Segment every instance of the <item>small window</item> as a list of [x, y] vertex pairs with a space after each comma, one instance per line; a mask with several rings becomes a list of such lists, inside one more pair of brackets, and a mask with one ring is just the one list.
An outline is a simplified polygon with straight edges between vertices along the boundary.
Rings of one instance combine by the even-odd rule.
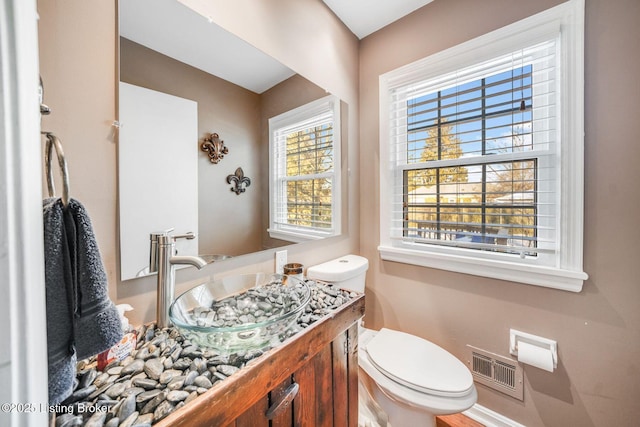
[[527, 283], [579, 291], [586, 276], [582, 269], [583, 87], [582, 33], [583, 29], [583, 3], [575, 0], [381, 76], [381, 255], [384, 259]]
[[284, 113], [269, 120], [270, 136], [270, 168], [271, 172], [270, 191], [270, 223], [269, 232], [271, 237], [296, 242], [332, 236], [340, 234], [340, 120], [339, 99], [329, 96]]

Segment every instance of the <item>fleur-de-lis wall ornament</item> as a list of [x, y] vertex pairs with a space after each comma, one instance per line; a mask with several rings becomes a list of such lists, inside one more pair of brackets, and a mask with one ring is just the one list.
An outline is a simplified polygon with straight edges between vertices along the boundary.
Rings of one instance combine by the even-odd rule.
[[228, 148], [224, 146], [224, 141], [220, 140], [218, 133], [211, 133], [208, 137], [204, 138], [204, 139], [201, 145], [201, 149], [208, 154], [211, 163], [217, 164], [223, 158], [225, 154], [228, 154]]
[[234, 186], [229, 189], [234, 192], [238, 195], [246, 191], [246, 187], [250, 186], [251, 182], [250, 178], [244, 176], [244, 172], [242, 168], [238, 167], [235, 172], [235, 174], [229, 175], [227, 177], [227, 183], [232, 184], [230, 183], [234, 182]]

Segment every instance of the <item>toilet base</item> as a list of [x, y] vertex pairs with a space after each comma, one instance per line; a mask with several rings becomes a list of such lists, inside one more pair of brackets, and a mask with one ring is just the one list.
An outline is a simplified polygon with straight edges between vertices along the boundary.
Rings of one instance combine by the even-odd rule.
[[[410, 426], [411, 427], [436, 427], [436, 420], [435, 415], [430, 413], [423, 408], [419, 408], [411, 406], [388, 397], [368, 375], [361, 368], [359, 371], [359, 381], [361, 389], [361, 400], [368, 397], [373, 399], [374, 403], [383, 413], [377, 413], [377, 420], [366, 421], [364, 422], [359, 421], [359, 426], [375, 426], [398, 427]], [[363, 390], [368, 396], [364, 395]]]

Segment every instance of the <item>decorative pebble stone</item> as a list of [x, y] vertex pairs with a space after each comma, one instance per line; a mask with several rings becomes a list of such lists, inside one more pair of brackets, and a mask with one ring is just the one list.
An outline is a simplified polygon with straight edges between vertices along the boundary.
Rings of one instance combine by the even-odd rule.
[[192, 362], [190, 358], [184, 357], [185, 358], [181, 358], [174, 362], [172, 369], [181, 371], [189, 368]]
[[185, 379], [185, 376], [181, 375], [180, 376], [174, 377], [167, 385], [167, 389], [170, 390], [175, 390], [183, 388]]
[[122, 370], [121, 375], [134, 375], [138, 373], [143, 371], [145, 364], [146, 363], [142, 360], [137, 359], [124, 366]]
[[82, 425], [82, 417], [78, 416], [73, 416], [75, 415], [67, 413], [62, 415], [56, 419], [56, 427], [74, 427]]
[[132, 427], [135, 422], [136, 422], [139, 415], [139, 413], [137, 412], [133, 412], [133, 413], [129, 415], [126, 419], [119, 424], [119, 427]]
[[132, 427], [138, 427], [149, 426], [152, 424], [153, 420], [153, 414], [145, 414], [143, 415], [139, 415], [136, 420]]
[[87, 387], [91, 385], [97, 377], [98, 376], [98, 372], [94, 369], [89, 369], [78, 375], [79, 382], [77, 387], [78, 389], [82, 389]]
[[97, 388], [94, 384], [85, 388], [74, 391], [71, 396], [70, 396], [61, 403], [64, 405], [68, 405], [79, 401], [84, 399], [96, 391]]
[[163, 391], [159, 389], [156, 389], [152, 390], [146, 391], [136, 396], [136, 402], [139, 403], [145, 403], [159, 395], [159, 394]]
[[145, 361], [143, 367], [144, 371], [148, 377], [154, 380], [158, 380], [163, 372], [164, 371], [164, 367], [163, 363], [160, 359], [156, 358], [152, 358]]
[[145, 339], [144, 341], [148, 342], [152, 340], [155, 332], [155, 325], [150, 326], [145, 333]]
[[204, 360], [200, 358], [195, 358], [192, 362], [189, 368], [192, 371], [196, 371], [200, 373], [205, 372], [207, 369], [207, 362]]
[[195, 378], [199, 376], [200, 373], [197, 371], [190, 371], [185, 377], [184, 381], [184, 385], [187, 386], [188, 386], [194, 383]]
[[134, 395], [135, 396], [145, 391], [145, 389], [141, 387], [130, 387], [126, 389], [125, 390], [121, 395], [122, 398], [126, 398], [130, 395]]
[[166, 399], [167, 393], [166, 391], [161, 391], [161, 392], [148, 402], [145, 405], [140, 412], [142, 414], [153, 413], [160, 403], [164, 401]]
[[106, 384], [97, 389], [91, 394], [88, 397], [89, 400], [92, 400], [101, 395], [108, 389], [111, 387], [111, 384]]
[[153, 417], [154, 423], [163, 419], [172, 412], [175, 408], [173, 404], [166, 400], [162, 401], [155, 410], [153, 414]]
[[172, 390], [174, 391], [170, 391], [167, 395], [167, 399], [166, 400], [173, 403], [177, 403], [186, 399], [189, 395], [189, 393], [181, 390]]
[[191, 392], [190, 392], [189, 396], [184, 400], [184, 403], [187, 404], [194, 400], [198, 397], [199, 394], [195, 390]]
[[224, 380], [228, 377], [220, 372], [216, 372], [212, 375], [218, 380]]
[[216, 368], [217, 370], [227, 376], [231, 376], [232, 375], [239, 370], [239, 368], [235, 366], [229, 365], [218, 365]]
[[148, 378], [137, 378], [132, 381], [132, 384], [137, 387], [141, 387], [146, 390], [150, 390], [155, 388], [159, 382], [155, 380]]
[[198, 347], [194, 345], [191, 345], [191, 346], [184, 348], [181, 353], [181, 356], [184, 357], [192, 358], [199, 357], [202, 355], [202, 350]]
[[124, 366], [114, 366], [106, 371], [106, 373], [110, 375], [114, 375], [119, 376], [122, 372], [124, 368], [122, 367]]
[[120, 421], [118, 417], [115, 417], [110, 420], [109, 420], [105, 426], [106, 427], [118, 427]]
[[85, 427], [103, 427], [107, 416], [107, 412], [101, 411], [97, 411], [89, 418], [85, 424]]
[[119, 397], [126, 388], [126, 384], [122, 383], [114, 383], [104, 394], [113, 399]]
[[136, 395], [130, 395], [126, 397], [120, 406], [117, 415], [121, 420], [126, 420], [129, 416], [135, 412], [136, 408]]
[[206, 388], [207, 389], [212, 387], [212, 382], [207, 377], [201, 376], [199, 376], [194, 379], [193, 384], [198, 387]]
[[109, 377], [109, 374], [105, 372], [106, 373], [100, 373], [96, 378], [92, 384], [99, 388], [106, 384]]
[[182, 354], [182, 347], [178, 346], [171, 354], [171, 359], [175, 361], [177, 361], [180, 357], [181, 352]]
[[117, 400], [103, 399], [98, 399], [95, 404], [95, 407], [100, 409], [102, 411], [108, 411], [112, 408], [113, 408], [121, 402]]
[[182, 374], [182, 370], [170, 369], [172, 370], [167, 370], [162, 373], [159, 378], [159, 382], [162, 384], [168, 384], [174, 377], [179, 376]]

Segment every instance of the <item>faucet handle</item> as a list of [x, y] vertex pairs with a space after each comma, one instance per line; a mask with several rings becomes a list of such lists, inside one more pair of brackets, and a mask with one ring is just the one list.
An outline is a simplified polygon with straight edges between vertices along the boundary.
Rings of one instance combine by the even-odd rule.
[[176, 235], [171, 237], [175, 240], [174, 241], [181, 238], [186, 238], [184, 239], [190, 240], [194, 239], [196, 237], [195, 233], [191, 232], [187, 232], [187, 233], [180, 235]]
[[155, 241], [153, 240], [157, 240], [159, 236], [167, 236], [176, 228], [171, 227], [171, 228], [165, 230], [159, 231], [155, 231], [151, 233], [150, 234], [150, 240]]

